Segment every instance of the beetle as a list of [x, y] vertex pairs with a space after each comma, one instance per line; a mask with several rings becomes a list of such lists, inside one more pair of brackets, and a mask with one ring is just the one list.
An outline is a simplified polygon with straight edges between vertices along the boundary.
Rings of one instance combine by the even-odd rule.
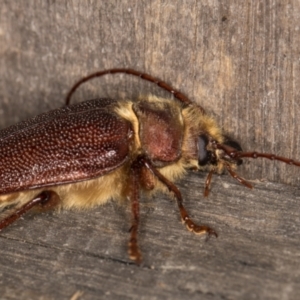
[[[139, 264], [142, 260], [137, 240], [139, 221], [139, 199], [141, 191], [161, 191], [174, 194], [177, 203], [181, 219], [190, 232], [218, 237], [216, 231], [205, 225], [197, 225], [189, 216], [183, 204], [183, 197], [173, 181], [185, 175], [187, 170], [207, 170], [208, 174], [205, 183], [204, 196], [208, 196], [213, 173], [228, 171], [230, 175], [248, 188], [252, 188], [251, 184], [235, 172], [236, 167], [242, 163], [242, 158], [264, 158], [281, 161], [291, 165], [300, 166], [300, 162], [268, 153], [244, 152], [239, 144], [225, 135], [212, 117], [207, 114], [203, 108], [166, 83], [147, 74], [130, 69], [110, 69], [94, 73], [79, 80], [72, 88], [66, 98], [66, 106], [40, 115], [0, 131], [0, 184], [0, 207], [13, 206], [13, 212], [0, 221], [0, 231], [34, 207], [49, 208], [90, 208], [104, 203], [111, 199], [131, 201], [132, 219], [128, 252], [130, 259]], [[154, 83], [172, 94], [177, 100], [160, 98], [153, 96], [143, 97], [135, 101], [123, 101], [101, 98], [70, 105], [71, 96], [81, 84], [96, 77], [118, 73], [126, 73]]]

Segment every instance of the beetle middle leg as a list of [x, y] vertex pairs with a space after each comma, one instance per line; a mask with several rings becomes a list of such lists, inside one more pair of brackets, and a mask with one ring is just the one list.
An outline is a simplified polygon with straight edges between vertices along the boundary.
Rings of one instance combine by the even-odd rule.
[[193, 232], [196, 234], [202, 234], [206, 233], [209, 236], [213, 235], [217, 237], [218, 236], [214, 229], [204, 225], [197, 225], [189, 216], [184, 206], [183, 205], [183, 201], [181, 193], [177, 187], [160, 173], [156, 168], [152, 166], [151, 162], [149, 161], [144, 157], [140, 159], [142, 160], [144, 165], [169, 189], [169, 191], [173, 192], [176, 198], [178, 207], [180, 212], [182, 222], [185, 224], [188, 230]]
[[141, 172], [142, 166], [138, 158], [131, 166], [130, 171], [129, 184], [128, 197], [130, 198], [132, 211], [132, 225], [130, 229], [130, 233], [131, 235], [129, 243], [129, 247], [128, 251], [130, 259], [135, 261], [138, 265], [141, 261], [141, 254], [138, 246], [137, 239], [139, 220], [139, 190], [140, 186], [139, 181], [139, 176]]
[[52, 191], [43, 191], [32, 199], [20, 207], [10, 215], [6, 217], [2, 220], [0, 222], [0, 230], [4, 229], [5, 228], [14, 222], [18, 219], [23, 215], [34, 207], [37, 207], [43, 209], [49, 209], [57, 205], [60, 200], [59, 196], [54, 192]]

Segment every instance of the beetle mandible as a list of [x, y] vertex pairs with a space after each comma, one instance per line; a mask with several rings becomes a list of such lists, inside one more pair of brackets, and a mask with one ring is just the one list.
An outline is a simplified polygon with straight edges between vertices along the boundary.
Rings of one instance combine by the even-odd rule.
[[[300, 166], [300, 162], [268, 153], [243, 152], [239, 144], [225, 135], [212, 117], [207, 114], [203, 108], [166, 83], [149, 75], [130, 69], [111, 69], [94, 73], [78, 81], [67, 95], [65, 107], [45, 113], [0, 131], [0, 183], [0, 207], [14, 205], [14, 211], [0, 222], [0, 230], [8, 226], [33, 207], [90, 208], [104, 203], [111, 199], [121, 200], [129, 199], [132, 210], [132, 220], [129, 245], [129, 257], [138, 264], [142, 261], [137, 239], [139, 220], [139, 201], [140, 191], [157, 191], [170, 192], [175, 196], [182, 222], [186, 225], [187, 229], [197, 234], [218, 235], [213, 229], [204, 225], [197, 225], [189, 216], [183, 204], [181, 193], [173, 182], [184, 175], [187, 169], [208, 170], [203, 196], [208, 196], [213, 173], [228, 171], [230, 175], [248, 188], [253, 186], [235, 172], [236, 167], [242, 163], [242, 158], [264, 158], [281, 161], [290, 165]], [[118, 101], [110, 99], [98, 99], [86, 101], [78, 104], [69, 105], [72, 94], [83, 83], [93, 78], [116, 73], [124, 73], [136, 76], [154, 83], [171, 93], [177, 100], [159, 98], [152, 96], [134, 101]], [[110, 190], [106, 186], [114, 186]]]

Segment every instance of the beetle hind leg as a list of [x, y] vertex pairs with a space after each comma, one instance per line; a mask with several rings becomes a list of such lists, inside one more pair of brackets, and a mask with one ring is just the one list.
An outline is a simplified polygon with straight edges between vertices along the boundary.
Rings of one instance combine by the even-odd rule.
[[18, 208], [11, 214], [0, 221], [0, 230], [4, 229], [5, 228], [17, 220], [23, 215], [34, 207], [37, 207], [43, 210], [52, 208], [57, 205], [60, 201], [60, 199], [56, 192], [50, 191], [43, 191], [32, 199], [20, 207]]

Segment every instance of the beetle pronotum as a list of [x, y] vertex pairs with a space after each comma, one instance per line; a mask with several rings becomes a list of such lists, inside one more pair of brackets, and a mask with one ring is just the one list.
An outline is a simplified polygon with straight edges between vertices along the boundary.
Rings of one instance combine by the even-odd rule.
[[[70, 91], [66, 99], [67, 106], [38, 116], [0, 131], [0, 172], [0, 206], [14, 205], [14, 212], [0, 222], [0, 229], [5, 228], [33, 207], [89, 208], [102, 204], [111, 199], [129, 199], [132, 207], [132, 223], [130, 232], [129, 257], [137, 263], [142, 260], [137, 241], [139, 218], [139, 191], [158, 191], [171, 192], [176, 198], [182, 222], [186, 225], [187, 229], [197, 234], [218, 235], [213, 229], [204, 225], [198, 225], [191, 220], [184, 206], [181, 194], [173, 181], [185, 174], [187, 169], [208, 170], [208, 175], [205, 183], [204, 196], [208, 195], [212, 174], [228, 171], [230, 175], [248, 188], [252, 188], [251, 184], [235, 173], [236, 166], [242, 163], [242, 158], [264, 158], [281, 161], [290, 165], [300, 166], [300, 162], [272, 154], [252, 152], [243, 152], [239, 144], [225, 136], [213, 118], [205, 113], [204, 109], [166, 83], [151, 76], [129, 69], [112, 69], [91, 74], [77, 82]], [[134, 75], [154, 83], [173, 94], [177, 100], [159, 98], [152, 96], [134, 101], [118, 101], [110, 99], [96, 99], [68, 106], [73, 93], [83, 83], [100, 75], [122, 73]]]

